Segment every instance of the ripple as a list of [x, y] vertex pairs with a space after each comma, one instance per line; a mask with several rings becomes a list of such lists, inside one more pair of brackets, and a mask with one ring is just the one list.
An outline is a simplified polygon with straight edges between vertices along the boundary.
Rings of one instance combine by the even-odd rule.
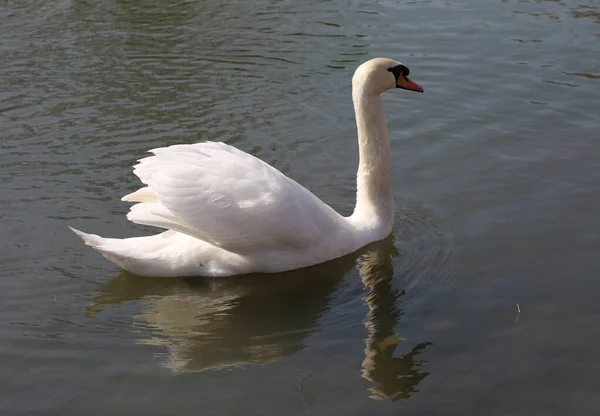
[[597, 9], [597, 6], [587, 5], [583, 5], [581, 4], [576, 7], [569, 10], [573, 18], [590, 18], [594, 19], [596, 23], [600, 23], [600, 13]]
[[600, 75], [598, 74], [589, 73], [585, 72], [563, 72], [564, 74], [572, 76], [577, 76], [586, 78], [591, 79], [600, 79]]
[[466, 262], [466, 251], [458, 242], [453, 232], [449, 229], [442, 228], [434, 222], [430, 213], [421, 209], [402, 208], [397, 215], [395, 229], [396, 244], [400, 253], [399, 260], [394, 263], [394, 274], [406, 292], [409, 298], [426, 293], [438, 285], [448, 285], [460, 276], [461, 267]]
[[569, 83], [556, 81], [550, 80], [543, 80], [543, 82], [550, 84], [558, 85], [563, 86], [574, 87], [578, 87], [578, 85]]
[[523, 43], [539, 43], [544, 42], [540, 39], [514, 39], [512, 40], [518, 42]]

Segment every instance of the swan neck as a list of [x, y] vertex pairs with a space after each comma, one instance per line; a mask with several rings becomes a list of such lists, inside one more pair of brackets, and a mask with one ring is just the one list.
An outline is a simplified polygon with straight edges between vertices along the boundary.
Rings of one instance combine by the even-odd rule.
[[382, 235], [377, 237], [383, 238], [391, 232], [394, 219], [394, 209], [389, 141], [382, 98], [380, 94], [371, 92], [360, 84], [353, 88], [353, 100], [356, 114], [359, 154], [359, 164], [357, 176], [357, 202], [353, 216], [360, 224], [374, 229]]

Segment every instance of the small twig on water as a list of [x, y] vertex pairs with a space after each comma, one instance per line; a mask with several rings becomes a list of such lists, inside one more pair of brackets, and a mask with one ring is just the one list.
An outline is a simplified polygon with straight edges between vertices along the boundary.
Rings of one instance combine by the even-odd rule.
[[309, 375], [304, 377], [300, 378], [298, 386], [296, 389], [300, 394], [305, 410], [305, 413], [307, 416], [310, 415], [310, 411], [308, 403], [305, 396], [303, 392], [303, 381], [311, 377], [311, 375]]
[[517, 311], [517, 315], [515, 320], [515, 324], [517, 322], [519, 317], [520, 313], [521, 312], [519, 303], [517, 301], [516, 305]]

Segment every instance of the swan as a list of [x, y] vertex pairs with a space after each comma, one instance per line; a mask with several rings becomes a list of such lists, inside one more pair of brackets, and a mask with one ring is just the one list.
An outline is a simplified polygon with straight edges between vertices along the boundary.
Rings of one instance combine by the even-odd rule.
[[135, 202], [126, 217], [131, 221], [168, 230], [156, 235], [121, 239], [105, 238], [68, 227], [88, 245], [125, 270], [141, 276], [171, 277], [202, 276], [222, 277], [257, 272], [272, 273], [296, 269], [325, 262], [353, 252], [372, 242], [383, 239], [391, 233], [394, 220], [394, 207], [388, 134], [381, 95], [384, 91], [394, 88], [423, 92], [423, 88], [408, 78], [410, 70], [399, 62], [385, 58], [374, 58], [359, 65], [352, 78], [352, 93], [357, 127], [359, 154], [356, 205], [353, 213], [348, 217], [342, 216], [308, 190], [265, 162], [232, 146], [219, 142], [174, 145], [150, 150], [153, 155], [140, 159], [134, 167], [134, 173], [145, 186], [123, 197], [122, 201]]

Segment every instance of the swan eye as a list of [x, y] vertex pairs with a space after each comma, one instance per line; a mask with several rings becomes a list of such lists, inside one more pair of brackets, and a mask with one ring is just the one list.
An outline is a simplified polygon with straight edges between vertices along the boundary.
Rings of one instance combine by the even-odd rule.
[[404, 65], [401, 64], [388, 69], [388, 71], [392, 73], [396, 80], [396, 88], [414, 91], [422, 93], [424, 91], [423, 87], [409, 79], [408, 76], [410, 74], [410, 70]]
[[397, 80], [401, 75], [404, 79], [405, 78], [410, 74], [410, 69], [405, 66], [401, 64], [388, 69], [388, 71], [392, 73], [396, 78]]

